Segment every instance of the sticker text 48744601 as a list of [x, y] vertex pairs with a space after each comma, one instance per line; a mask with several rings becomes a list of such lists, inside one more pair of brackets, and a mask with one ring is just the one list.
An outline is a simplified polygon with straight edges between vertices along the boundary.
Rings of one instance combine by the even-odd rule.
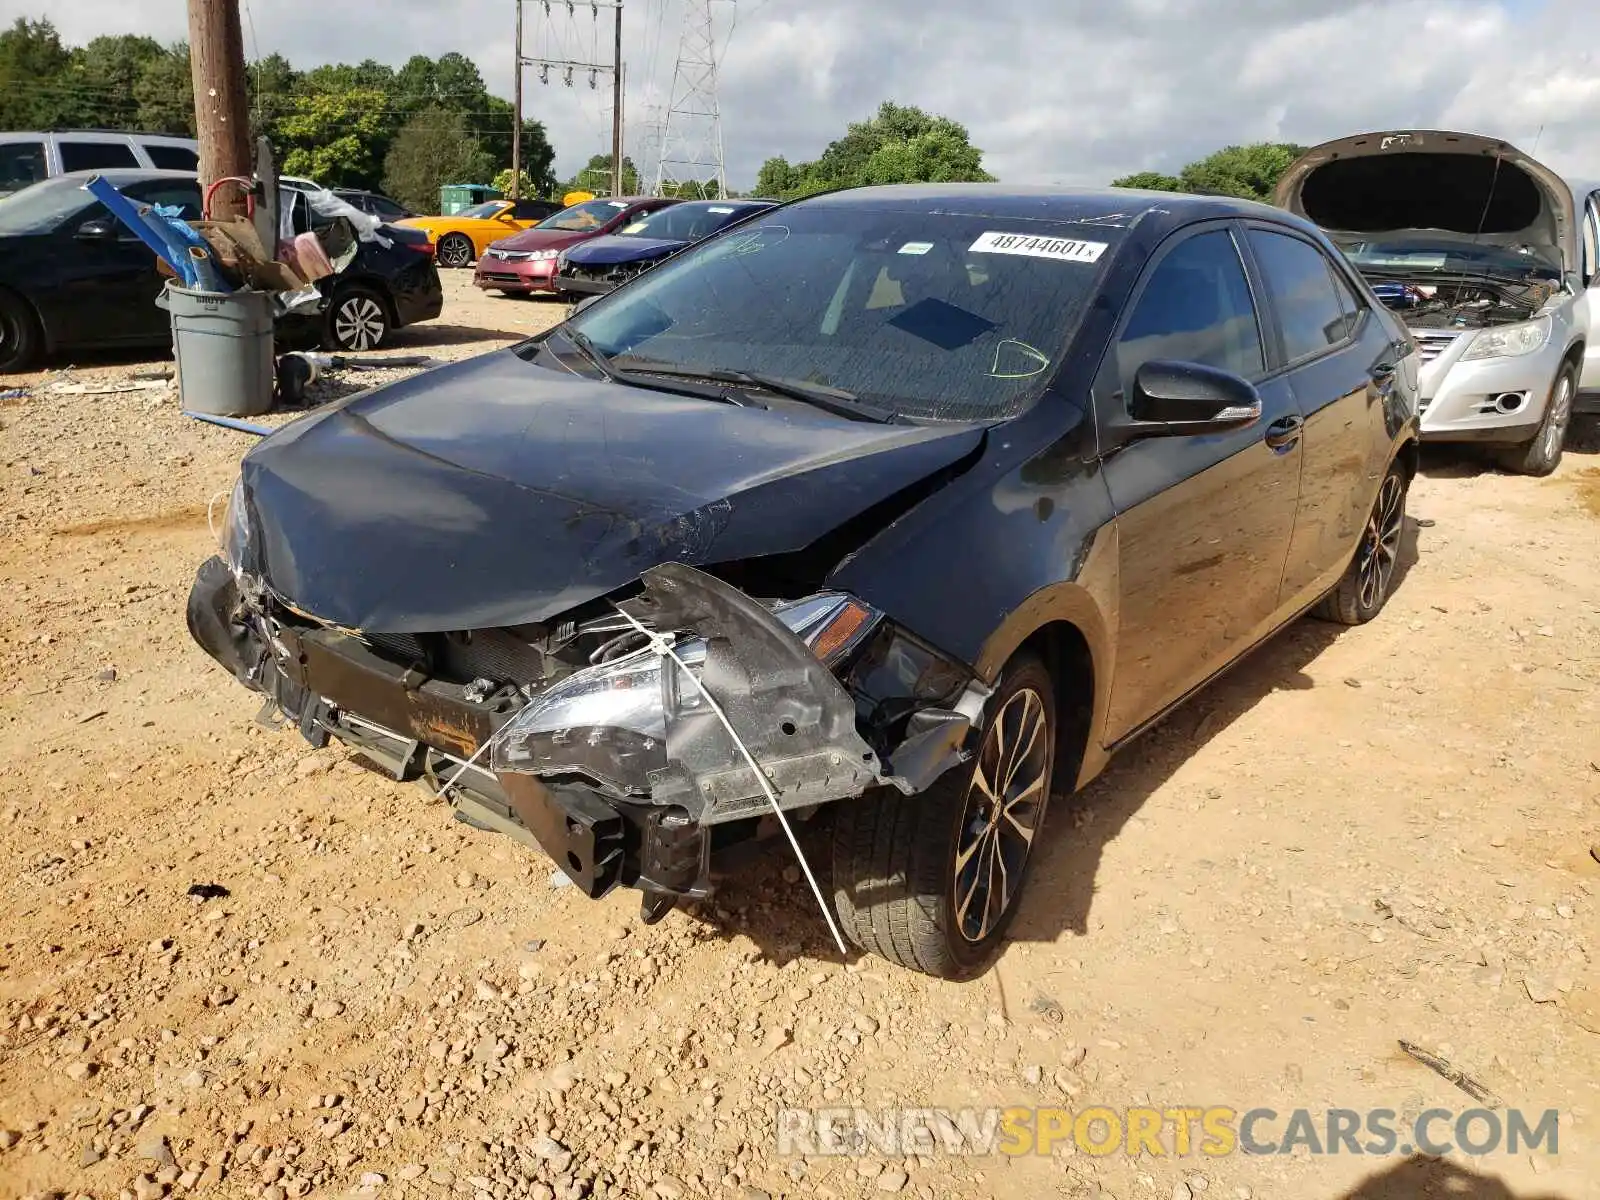
[[980, 235], [968, 252], [1009, 254], [1045, 258], [1068, 262], [1095, 263], [1108, 247], [1106, 243], [991, 231]]

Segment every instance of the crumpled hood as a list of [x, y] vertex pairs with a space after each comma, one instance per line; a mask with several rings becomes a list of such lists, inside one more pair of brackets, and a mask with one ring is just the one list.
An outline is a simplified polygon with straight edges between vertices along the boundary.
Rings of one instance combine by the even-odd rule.
[[1474, 236], [1490, 244], [1534, 247], [1566, 273], [1578, 270], [1578, 228], [1572, 191], [1560, 176], [1508, 143], [1479, 135], [1440, 131], [1393, 131], [1352, 135], [1307, 150], [1280, 178], [1273, 202], [1336, 235], [1436, 229]]
[[569, 261], [590, 266], [617, 265], [662, 257], [689, 244], [685, 240], [632, 237], [613, 235], [593, 239], [569, 250]]
[[864, 510], [973, 451], [984, 434], [974, 425], [877, 425], [789, 407], [769, 411], [597, 381], [534, 365], [508, 349], [443, 367], [334, 405], [284, 427], [252, 448], [241, 467], [249, 534], [243, 565], [293, 607], [338, 625], [375, 632], [449, 631], [542, 621], [629, 583], [649, 567], [670, 560], [702, 565], [799, 550]]

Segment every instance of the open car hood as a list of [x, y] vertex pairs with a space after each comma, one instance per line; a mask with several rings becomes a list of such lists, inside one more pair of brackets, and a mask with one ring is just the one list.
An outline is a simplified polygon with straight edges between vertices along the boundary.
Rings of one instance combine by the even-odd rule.
[[1391, 131], [1353, 135], [1316, 146], [1297, 159], [1279, 180], [1274, 203], [1315, 223], [1337, 239], [1381, 232], [1437, 230], [1474, 235], [1485, 243], [1512, 247], [1529, 246], [1566, 274], [1578, 270], [1578, 228], [1572, 191], [1559, 175], [1506, 142], [1482, 136], [1444, 131]]
[[628, 584], [659, 563], [714, 564], [800, 550], [876, 504], [975, 451], [984, 437], [980, 425], [878, 425], [785, 406], [770, 411], [598, 381], [538, 366], [508, 349], [440, 368], [329, 406], [258, 442], [240, 465], [246, 532], [240, 565], [294, 608], [335, 625], [372, 632], [440, 632], [540, 622]]

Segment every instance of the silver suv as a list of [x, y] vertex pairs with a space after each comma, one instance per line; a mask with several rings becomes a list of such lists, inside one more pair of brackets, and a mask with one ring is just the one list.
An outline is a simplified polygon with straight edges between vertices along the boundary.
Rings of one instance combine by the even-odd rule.
[[196, 172], [198, 168], [198, 143], [192, 139], [164, 135], [113, 131], [78, 130], [43, 132], [0, 132], [0, 196], [8, 195], [41, 180], [74, 171], [97, 171], [137, 168]]
[[1354, 135], [1314, 147], [1289, 168], [1278, 185], [1275, 203], [1321, 225], [1390, 309], [1405, 322], [1421, 350], [1421, 435], [1426, 440], [1482, 443], [1494, 448], [1506, 467], [1526, 474], [1547, 475], [1559, 462], [1580, 386], [1600, 387], [1600, 364], [1600, 298], [1593, 251], [1595, 195], [1585, 192], [1581, 209], [1568, 182], [1506, 142], [1477, 135], [1435, 131], [1404, 131]]

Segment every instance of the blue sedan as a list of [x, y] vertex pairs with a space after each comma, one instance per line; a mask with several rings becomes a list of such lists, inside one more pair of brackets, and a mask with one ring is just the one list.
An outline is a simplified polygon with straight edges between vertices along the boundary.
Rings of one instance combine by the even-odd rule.
[[775, 201], [762, 199], [738, 200], [687, 201], [648, 214], [616, 233], [574, 245], [563, 253], [553, 282], [556, 290], [570, 300], [605, 293], [685, 247], [777, 205]]

